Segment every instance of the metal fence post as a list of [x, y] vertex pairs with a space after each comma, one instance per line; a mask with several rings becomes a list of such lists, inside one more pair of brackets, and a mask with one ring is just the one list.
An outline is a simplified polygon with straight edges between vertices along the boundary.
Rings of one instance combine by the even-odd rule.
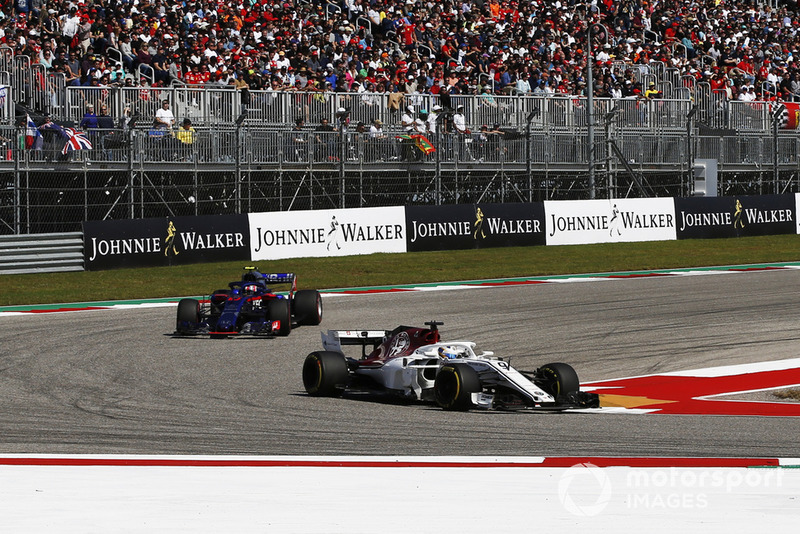
[[780, 189], [779, 184], [779, 158], [778, 135], [778, 124], [786, 108], [785, 104], [779, 104], [772, 112], [773, 144], [773, 183], [774, 193], [778, 194]]
[[525, 156], [526, 160], [526, 171], [528, 182], [528, 201], [533, 203], [532, 178], [532, 164], [531, 157], [532, 159], [531, 148], [531, 124], [536, 114], [536, 110], [534, 109], [527, 115], [526, 120]]
[[17, 124], [15, 134], [15, 139], [12, 145], [12, 149], [14, 156], [14, 190], [14, 230], [15, 234], [20, 234], [21, 201], [20, 194], [21, 196], [20, 164], [20, 158], [22, 153], [19, 146], [22, 139], [22, 137], [19, 124]]
[[236, 203], [236, 213], [242, 213], [241, 200], [242, 196], [241, 191], [241, 128], [248, 114], [246, 107], [235, 121], [236, 128], [235, 143], [235, 175], [236, 185], [235, 189]]
[[694, 175], [693, 168], [694, 162], [692, 140], [692, 125], [693, 119], [698, 109], [698, 105], [694, 104], [686, 115], [687, 141], [687, 161], [688, 177], [687, 192], [689, 195], [693, 194]]
[[606, 44], [608, 41], [608, 30], [603, 24], [597, 23], [592, 23], [590, 20], [587, 30], [588, 41], [587, 46], [588, 61], [587, 62], [587, 105], [588, 109], [587, 114], [587, 140], [589, 152], [589, 199], [596, 199], [595, 170], [594, 124], [594, 102], [593, 65], [594, 61], [593, 56], [593, 30], [596, 26], [603, 29], [603, 37]]
[[346, 136], [347, 126], [346, 115], [340, 119], [339, 130], [339, 164], [338, 166], [339, 182], [340, 208], [345, 208], [345, 160], [347, 156]]

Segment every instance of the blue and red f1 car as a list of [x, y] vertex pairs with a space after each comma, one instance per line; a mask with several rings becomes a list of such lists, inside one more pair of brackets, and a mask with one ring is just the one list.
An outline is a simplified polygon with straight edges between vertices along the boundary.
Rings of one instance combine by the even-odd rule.
[[[230, 282], [228, 289], [220, 289], [213, 292], [207, 301], [192, 299], [182, 299], [178, 304], [176, 334], [183, 335], [209, 334], [213, 338], [222, 338], [232, 335], [289, 335], [294, 325], [317, 325], [321, 322], [323, 313], [321, 296], [317, 290], [296, 290], [297, 280], [295, 273], [278, 273], [262, 274], [254, 267], [246, 267], [241, 280]], [[290, 284], [288, 294], [277, 294], [269, 288], [276, 284]]]

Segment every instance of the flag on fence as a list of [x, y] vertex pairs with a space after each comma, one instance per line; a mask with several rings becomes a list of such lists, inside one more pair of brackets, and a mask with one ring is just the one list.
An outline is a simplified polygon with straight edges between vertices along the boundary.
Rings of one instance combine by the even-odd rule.
[[38, 129], [42, 131], [47, 130], [51, 130], [56, 132], [63, 138], [68, 140], [69, 136], [63, 127], [53, 122], [48, 118], [45, 123], [42, 124]]
[[84, 133], [71, 128], [64, 128], [64, 130], [68, 136], [67, 142], [62, 150], [62, 154], [66, 154], [70, 151], [86, 149], [84, 150], [90, 150], [93, 148], [91, 143]]
[[39, 150], [43, 149], [43, 138], [40, 132], [31, 118], [27, 113], [26, 115], [26, 132], [25, 145], [26, 149]]
[[415, 143], [416, 147], [420, 150], [426, 155], [430, 154], [436, 150], [430, 141], [424, 136], [420, 134], [416, 134], [411, 136]]
[[430, 154], [436, 150], [430, 141], [424, 136], [420, 134], [409, 135], [407, 134], [401, 134], [396, 136], [395, 135], [396, 139], [405, 140], [409, 140], [413, 141], [416, 147], [420, 150], [426, 155]]

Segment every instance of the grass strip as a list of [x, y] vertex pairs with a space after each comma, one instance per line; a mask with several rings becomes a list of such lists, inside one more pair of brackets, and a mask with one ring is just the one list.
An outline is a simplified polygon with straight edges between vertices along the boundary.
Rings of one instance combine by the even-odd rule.
[[[516, 277], [637, 271], [800, 261], [800, 235], [780, 235], [725, 239], [691, 240], [583, 245], [497, 248], [322, 258], [301, 258], [254, 262], [262, 272], [295, 272], [298, 277], [298, 287], [322, 289], [430, 283], [459, 280], [473, 280]], [[207, 294], [238, 278], [245, 263], [237, 261], [147, 268], [85, 272], [37, 273], [0, 276], [0, 306], [175, 297]]]

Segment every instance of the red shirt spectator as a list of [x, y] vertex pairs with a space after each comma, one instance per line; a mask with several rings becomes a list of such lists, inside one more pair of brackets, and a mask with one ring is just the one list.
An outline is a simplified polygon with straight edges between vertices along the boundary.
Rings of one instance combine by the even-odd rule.
[[416, 29], [416, 25], [412, 23], [404, 25], [400, 30], [401, 39], [404, 45], [413, 45], [416, 41], [415, 31]]
[[190, 85], [199, 85], [203, 84], [203, 79], [202, 75], [199, 71], [199, 67], [197, 65], [193, 65], [191, 71], [187, 72], [185, 76], [185, 82]]

